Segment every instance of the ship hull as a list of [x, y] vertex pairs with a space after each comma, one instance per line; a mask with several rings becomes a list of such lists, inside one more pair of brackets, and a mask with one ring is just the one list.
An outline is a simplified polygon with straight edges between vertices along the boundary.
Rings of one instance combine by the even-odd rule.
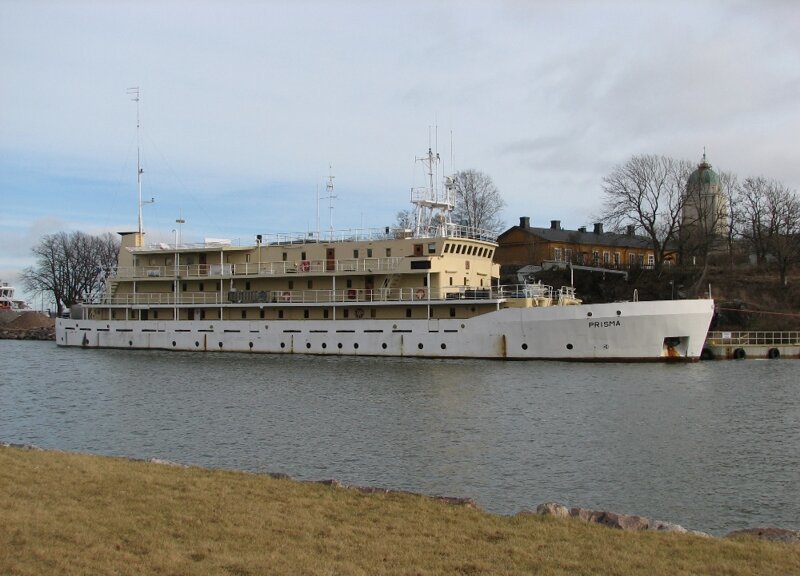
[[91, 348], [110, 348], [293, 354], [410, 357], [510, 359], [528, 360], [541, 359], [572, 361], [694, 361], [699, 359], [714, 309], [713, 300], [681, 300], [501, 309], [467, 319], [379, 320], [368, 319], [256, 321], [252, 320], [136, 321], [58, 319], [56, 326], [56, 341], [59, 346]]

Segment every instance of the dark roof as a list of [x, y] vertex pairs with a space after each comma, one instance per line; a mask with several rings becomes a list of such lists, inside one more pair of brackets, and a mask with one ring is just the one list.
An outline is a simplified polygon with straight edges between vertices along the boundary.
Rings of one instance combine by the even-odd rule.
[[598, 234], [592, 231], [581, 232], [581, 231], [533, 227], [525, 228], [518, 226], [514, 226], [499, 236], [498, 240], [500, 240], [511, 231], [516, 229], [550, 242], [559, 242], [590, 245], [647, 249], [652, 249], [652, 243], [648, 237], [607, 232]]

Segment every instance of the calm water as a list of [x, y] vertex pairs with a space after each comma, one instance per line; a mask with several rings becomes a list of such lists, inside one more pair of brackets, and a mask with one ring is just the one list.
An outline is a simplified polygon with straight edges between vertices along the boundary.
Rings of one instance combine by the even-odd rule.
[[705, 362], [693, 365], [603, 365], [544, 362], [452, 361], [185, 353], [59, 349], [52, 343], [0, 341], [0, 439], [50, 448], [144, 458], [155, 457], [204, 466], [286, 473], [298, 479], [337, 479], [343, 482], [473, 498], [487, 511], [510, 514], [548, 500], [647, 516], [714, 533], [766, 524], [800, 529], [800, 361]]

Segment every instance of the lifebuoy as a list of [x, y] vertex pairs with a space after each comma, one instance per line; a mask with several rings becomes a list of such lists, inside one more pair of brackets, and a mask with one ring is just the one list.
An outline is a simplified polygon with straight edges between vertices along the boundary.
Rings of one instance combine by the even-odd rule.
[[426, 293], [424, 289], [422, 288], [418, 288], [420, 289], [417, 289], [415, 294], [417, 299], [421, 300], [425, 299]]
[[310, 269], [310, 262], [306, 260], [305, 260], [301, 262], [300, 267], [299, 267], [301, 272], [308, 272]]
[[360, 319], [363, 318], [364, 314], [364, 313], [363, 309], [359, 308], [358, 307], [355, 311], [355, 314], [356, 318]]
[[281, 294], [281, 300], [284, 302], [289, 302], [291, 298], [291, 293], [287, 291], [286, 291]]
[[347, 295], [348, 299], [353, 300], [356, 298], [357, 292], [355, 289], [350, 289], [347, 291]]

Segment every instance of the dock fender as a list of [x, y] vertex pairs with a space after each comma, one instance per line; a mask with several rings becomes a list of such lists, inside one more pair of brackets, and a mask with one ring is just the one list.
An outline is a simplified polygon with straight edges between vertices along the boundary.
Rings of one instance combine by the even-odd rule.
[[705, 347], [704, 347], [701, 352], [700, 359], [703, 360], [714, 360], [715, 357], [713, 352], [711, 348]]
[[771, 348], [768, 350], [767, 357], [769, 359], [776, 359], [780, 358], [780, 352], [778, 348]]
[[733, 352], [733, 359], [739, 360], [740, 359], [745, 359], [746, 357], [746, 353], [744, 349], [742, 348], [736, 348]]

